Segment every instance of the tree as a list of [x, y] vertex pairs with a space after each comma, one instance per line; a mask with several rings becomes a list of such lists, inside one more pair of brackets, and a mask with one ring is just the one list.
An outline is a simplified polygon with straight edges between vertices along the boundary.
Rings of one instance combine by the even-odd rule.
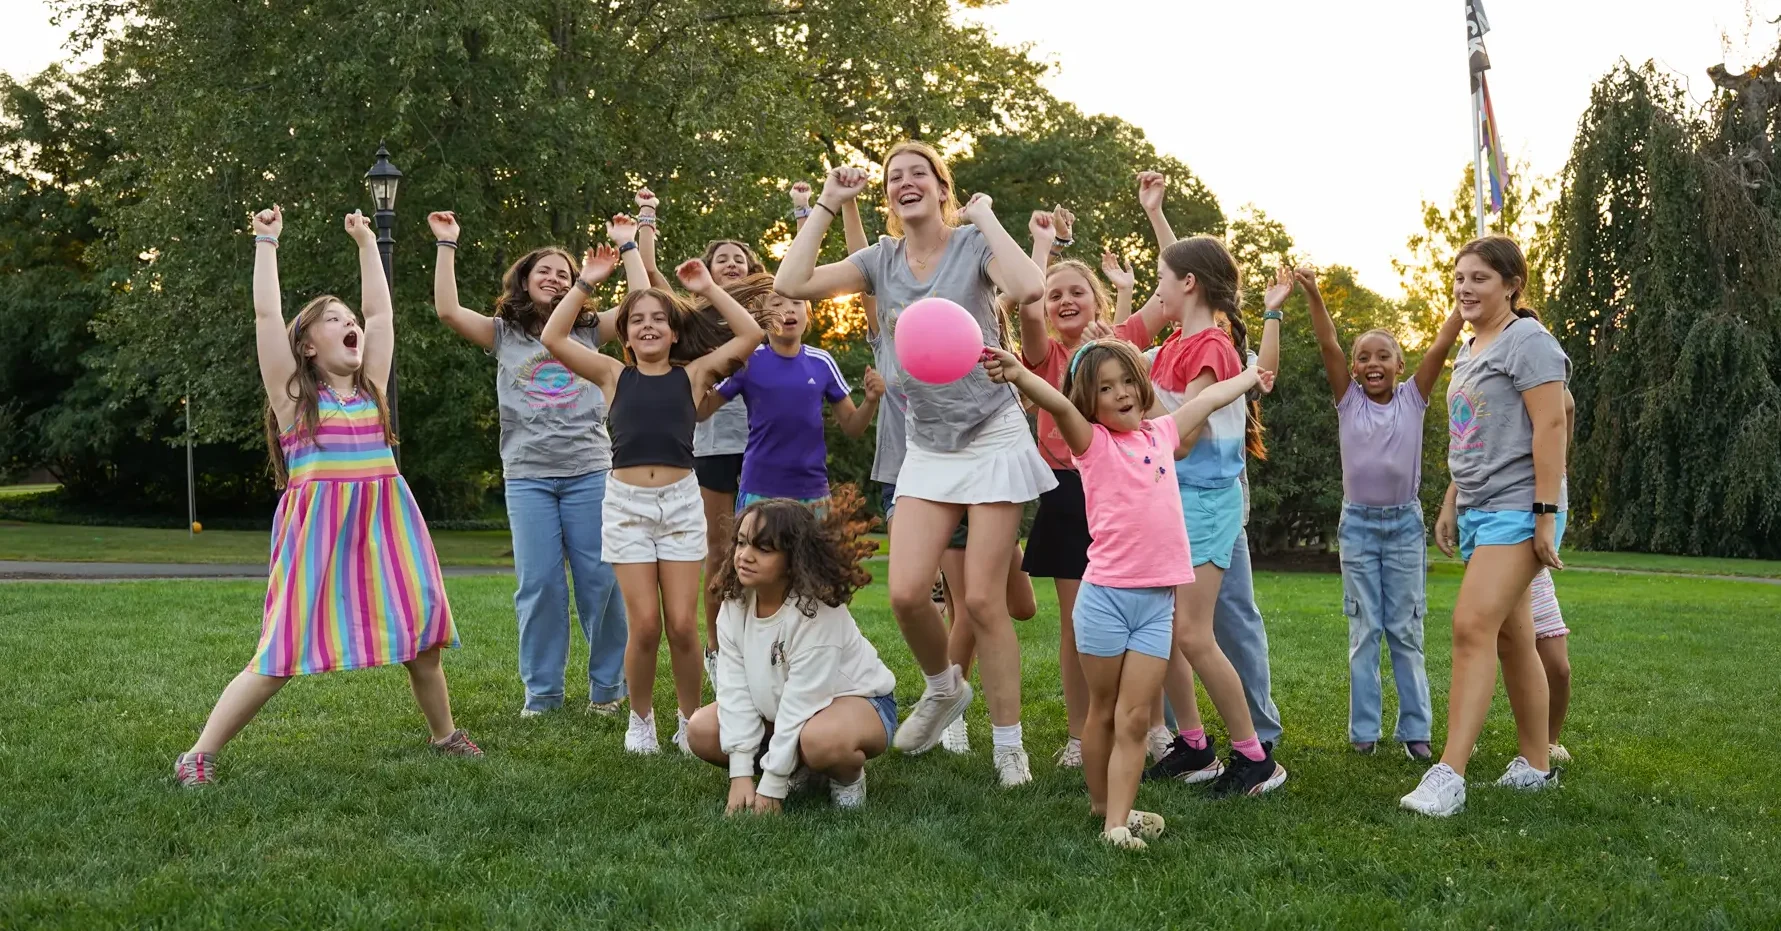
[[1622, 64], [1597, 83], [1579, 127], [1550, 224], [1548, 297], [1543, 317], [1572, 359], [1577, 431], [1569, 464], [1571, 525], [1579, 542], [1593, 547], [1732, 556], [1781, 556], [1781, 451], [1775, 438], [1781, 435], [1781, 193], [1775, 182], [1781, 161], [1768, 135], [1781, 107], [1780, 55], [1732, 83], [1702, 112], [1693, 107], [1680, 83], [1652, 67]]

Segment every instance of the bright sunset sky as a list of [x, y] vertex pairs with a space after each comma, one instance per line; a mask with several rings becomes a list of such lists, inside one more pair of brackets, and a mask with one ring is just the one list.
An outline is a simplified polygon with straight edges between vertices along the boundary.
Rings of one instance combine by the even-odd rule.
[[[1181, 158], [1212, 188], [1229, 213], [1250, 202], [1284, 223], [1304, 254], [1319, 264], [1351, 264], [1369, 286], [1395, 296], [1399, 284], [1388, 263], [1419, 224], [1419, 202], [1449, 198], [1469, 155], [1470, 129], [1462, 0], [1257, 0], [1253, 2], [1184, 0], [1008, 0], [1004, 5], [970, 14], [1010, 43], [1032, 43], [1038, 56], [1058, 66], [1047, 85], [1088, 112], [1112, 112], [1142, 127], [1159, 149]], [[1621, 57], [1637, 63], [1650, 59], [1684, 77], [1698, 102], [1711, 94], [1705, 68], [1729, 58], [1734, 69], [1765, 57], [1775, 44], [1781, 0], [1487, 0], [1492, 93], [1506, 149], [1541, 175], [1560, 171], [1592, 83]], [[21, 79], [58, 57], [64, 33], [50, 25], [46, 0], [0, 0], [0, 68]]]

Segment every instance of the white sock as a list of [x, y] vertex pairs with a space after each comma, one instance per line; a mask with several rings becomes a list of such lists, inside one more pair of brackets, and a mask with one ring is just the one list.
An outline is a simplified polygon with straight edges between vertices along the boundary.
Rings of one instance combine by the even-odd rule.
[[1008, 747], [1018, 748], [1023, 746], [1022, 725], [1018, 723], [1008, 726], [992, 726], [992, 745], [997, 748]]
[[955, 667], [949, 666], [939, 674], [924, 674], [928, 693], [936, 695], [951, 695], [957, 692], [957, 680], [954, 673]]

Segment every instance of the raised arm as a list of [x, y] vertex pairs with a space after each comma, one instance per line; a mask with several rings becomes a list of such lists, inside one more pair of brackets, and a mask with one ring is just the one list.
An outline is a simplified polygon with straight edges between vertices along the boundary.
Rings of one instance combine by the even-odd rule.
[[1307, 265], [1293, 268], [1293, 277], [1305, 290], [1310, 313], [1312, 328], [1318, 342], [1328, 384], [1335, 400], [1339, 403], [1348, 390], [1352, 380], [1348, 362], [1331, 317], [1323, 300], [1317, 282], [1315, 269]]
[[1151, 225], [1160, 251], [1173, 244], [1177, 239], [1164, 212], [1163, 207], [1168, 181], [1167, 176], [1155, 171], [1139, 172], [1139, 201]]
[[459, 224], [452, 211], [439, 211], [428, 214], [428, 224], [437, 241], [434, 283], [434, 304], [438, 318], [456, 333], [485, 350], [493, 349], [495, 335], [495, 324], [493, 318], [461, 306], [455, 278], [455, 259], [460, 233]]
[[961, 217], [979, 230], [984, 237], [992, 256], [987, 271], [993, 283], [1019, 305], [1042, 299], [1046, 274], [1019, 247], [1010, 234], [1003, 228], [994, 212], [992, 199], [982, 192], [973, 195], [961, 211]]
[[1251, 390], [1259, 387], [1263, 393], [1271, 391], [1275, 374], [1253, 365], [1237, 376], [1209, 385], [1171, 414], [1179, 432], [1176, 459], [1184, 458], [1190, 451], [1191, 442], [1209, 417], [1215, 412], [1244, 397]]
[[863, 376], [864, 402], [856, 408], [850, 397], [842, 397], [833, 404], [837, 426], [849, 437], [860, 437], [871, 424], [885, 391], [885, 385], [881, 376], [872, 366], [868, 365]]
[[671, 290], [672, 283], [658, 269], [656, 248], [658, 235], [657, 218], [659, 211], [659, 198], [647, 187], [642, 187], [634, 194], [639, 213], [638, 220], [640, 227], [637, 238], [640, 255], [646, 269], [649, 285], [664, 290]]
[[[1414, 375], [1416, 386], [1426, 403], [1430, 397], [1437, 381], [1447, 361], [1447, 355], [1458, 338], [1464, 323], [1457, 305], [1451, 312], [1438, 331], [1432, 344], [1428, 347]], [[1569, 402], [1568, 390], [1566, 396]]]
[[1279, 361], [1281, 329], [1284, 304], [1291, 293], [1295, 283], [1291, 269], [1283, 266], [1277, 269], [1274, 281], [1264, 293], [1264, 312], [1262, 336], [1257, 358], [1259, 367], [1266, 372], [1278, 372]]
[[572, 338], [573, 328], [592, 289], [607, 279], [618, 263], [618, 253], [609, 245], [603, 245], [587, 252], [579, 279], [557, 303], [539, 339], [551, 354], [572, 372], [593, 383], [601, 389], [610, 405], [615, 390], [618, 376], [625, 366], [621, 361], [591, 348]]
[[984, 367], [992, 382], [1012, 385], [1041, 408], [1052, 414], [1061, 435], [1074, 455], [1080, 455], [1087, 451], [1093, 438], [1092, 425], [1060, 391], [1025, 367], [1010, 353], [996, 347], [987, 347]]
[[[1020, 304], [1021, 356], [1026, 365], [1037, 367], [1044, 364], [1049, 354], [1050, 336], [1047, 326], [1045, 299], [1042, 286], [1040, 298]], [[1029, 232], [1032, 238], [1031, 261], [1041, 269], [1047, 263], [1057, 236], [1053, 213], [1045, 211], [1033, 211], [1029, 221]]]
[[277, 261], [277, 241], [282, 229], [282, 209], [278, 205], [254, 214], [250, 222], [255, 238], [255, 260], [253, 276], [253, 295], [258, 363], [267, 396], [281, 430], [295, 420], [296, 399], [291, 396], [290, 382], [296, 371], [297, 364], [290, 347], [282, 312], [282, 302]]
[[[1115, 287], [1116, 295], [1114, 318], [1113, 322], [1116, 326], [1125, 322], [1132, 315], [1135, 284], [1135, 276], [1129, 263], [1123, 265], [1120, 259], [1112, 253], [1103, 251], [1101, 271]], [[1146, 310], [1151, 310], [1151, 304], [1156, 304], [1160, 318], [1160, 301], [1153, 299], [1152, 303], [1146, 305]]]
[[693, 399], [696, 405], [703, 400], [722, 375], [744, 364], [764, 338], [764, 330], [752, 315], [726, 291], [715, 283], [702, 261], [691, 258], [676, 269], [677, 278], [688, 292], [704, 297], [717, 311], [732, 333], [732, 338], [708, 354], [687, 364], [687, 373], [693, 387]]
[[796, 234], [775, 277], [775, 291], [787, 297], [804, 300], [819, 300], [865, 291], [867, 283], [864, 276], [852, 262], [845, 260], [817, 267], [816, 262], [821, 244], [831, 223], [844, 203], [856, 197], [866, 187], [866, 173], [863, 169], [844, 167], [831, 170], [808, 221]]
[[[846, 250], [850, 256], [867, 248], [869, 244], [856, 198], [851, 198], [844, 203], [842, 213]], [[861, 294], [861, 308], [867, 322], [869, 333], [876, 337], [878, 331], [878, 323], [876, 298], [868, 294]]]
[[[641, 224], [623, 213], [610, 218], [606, 226], [607, 236], [614, 246], [625, 271], [627, 292], [641, 290], [656, 286], [643, 257], [642, 249], [637, 243], [640, 235], [647, 234], [653, 239], [654, 230], [653, 223]], [[601, 345], [618, 338], [618, 308], [615, 306], [596, 315], [597, 325], [596, 342]], [[649, 191], [643, 188], [637, 195], [640, 202]], [[651, 194], [648, 199], [653, 202], [654, 198]]]
[[346, 231], [356, 243], [361, 280], [361, 311], [365, 331], [362, 363], [365, 376], [381, 390], [386, 390], [392, 364], [395, 339], [392, 300], [370, 220], [357, 210], [346, 216], [344, 224]]

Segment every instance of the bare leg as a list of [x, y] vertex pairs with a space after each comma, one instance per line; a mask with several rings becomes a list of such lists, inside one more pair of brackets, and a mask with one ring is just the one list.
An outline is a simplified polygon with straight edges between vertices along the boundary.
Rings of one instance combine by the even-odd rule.
[[1114, 724], [1120, 690], [1121, 670], [1129, 653], [1111, 657], [1100, 657], [1083, 653], [1081, 660], [1089, 700], [1082, 731], [1083, 771], [1090, 797], [1092, 813], [1101, 817], [1107, 813], [1109, 765], [1114, 742]]
[[891, 528], [891, 557], [888, 571], [891, 606], [902, 633], [922, 671], [928, 675], [938, 675], [950, 667], [947, 633], [931, 599], [933, 582], [948, 540], [964, 511], [962, 506], [938, 503], [910, 497], [898, 498], [898, 515]]
[[800, 756], [808, 767], [844, 784], [851, 784], [859, 779], [866, 760], [884, 753], [888, 745], [884, 723], [869, 700], [855, 696], [836, 698], [831, 705], [808, 720], [799, 735]]
[[729, 764], [728, 755], [722, 752], [719, 725], [719, 709], [715, 702], [698, 709], [689, 719], [688, 734], [688, 743], [695, 756], [707, 762], [727, 769]]
[[[1189, 731], [1204, 728], [1197, 702], [1197, 694], [1194, 687], [1193, 669], [1186, 656], [1177, 643], [1163, 680], [1163, 693], [1167, 697], [1176, 717], [1176, 723], [1180, 730]], [[1164, 714], [1160, 695], [1153, 705], [1153, 725], [1164, 723]], [[1180, 623], [1179, 612], [1176, 617], [1176, 624]]]
[[966, 556], [967, 591], [965, 601], [977, 642], [980, 673], [992, 726], [1010, 726], [1020, 723], [1021, 674], [1019, 648], [1006, 601], [1007, 574], [1021, 516], [1021, 506], [1010, 503], [972, 505]]
[[1011, 619], [1023, 621], [1032, 619], [1038, 612], [1036, 597], [1030, 576], [1021, 568], [1023, 553], [1017, 542], [1011, 553], [1011, 560], [1007, 578], [1006, 591], [1006, 601]]
[[455, 730], [446, 680], [442, 665], [441, 648], [436, 646], [418, 654], [414, 659], [403, 664], [409, 675], [411, 690], [425, 717], [433, 740], [439, 741], [451, 736]]
[[[1498, 634], [1518, 603], [1526, 603], [1529, 584], [1537, 569], [1531, 542], [1510, 546], [1477, 546], [1465, 572], [1454, 611], [1448, 730], [1441, 760], [1462, 777], [1483, 726], [1496, 685]], [[1530, 757], [1530, 766], [1546, 759], [1546, 747], [1541, 747], [1538, 761]]]
[[613, 565], [625, 605], [628, 634], [624, 658], [625, 675], [633, 713], [648, 720], [653, 714], [653, 691], [656, 675], [657, 658], [662, 636], [662, 615], [658, 576], [658, 563], [628, 563]]
[[[716, 576], [729, 541], [735, 506], [735, 495], [714, 491], [701, 486], [700, 490], [706, 526], [707, 553], [703, 564], [704, 578], [708, 582]], [[704, 590], [703, 600], [707, 649], [713, 650], [717, 648], [716, 622], [722, 601]]]
[[1545, 772], [1550, 766], [1548, 732], [1549, 698], [1546, 675], [1534, 642], [1530, 597], [1524, 593], [1499, 631], [1498, 652], [1504, 683], [1515, 719], [1520, 753], [1535, 768]]
[[1567, 715], [1571, 692], [1571, 669], [1568, 657], [1568, 636], [1561, 636], [1536, 639], [1535, 645], [1544, 668], [1550, 697], [1548, 736], [1551, 743], [1557, 744]]
[[965, 595], [967, 588], [964, 568], [965, 550], [948, 548], [941, 556], [941, 569], [948, 634], [948, 654], [950, 662], [959, 667], [964, 678], [969, 679], [976, 650], [976, 641]]
[[[1177, 587], [1174, 618], [1176, 647], [1187, 659], [1205, 687], [1233, 742], [1255, 738], [1255, 732], [1240, 678], [1217, 644], [1213, 629], [1214, 613], [1223, 572], [1210, 562], [1195, 568], [1195, 582]], [[1175, 709], [1180, 716], [1183, 709], [1178, 705]]]
[[1146, 752], [1145, 740], [1151, 696], [1158, 690], [1167, 665], [1163, 659], [1129, 650], [1124, 656], [1124, 667], [1120, 674], [1116, 708], [1113, 717], [1113, 744], [1106, 770], [1104, 831], [1126, 824], [1135, 801], [1144, 765]]
[[249, 670], [243, 670], [229, 684], [219, 698], [191, 752], [216, 753], [245, 726], [272, 697], [289, 681], [289, 677], [266, 676]]
[[[1059, 663], [1067, 720], [1068, 733], [1074, 737], [1080, 737], [1087, 712], [1088, 696], [1086, 679], [1075, 646], [1073, 609], [1081, 580], [1054, 579], [1060, 618], [1059, 647]], [[1160, 690], [1156, 712], [1160, 715]]]
[[660, 582], [664, 617], [664, 628], [667, 634], [671, 669], [674, 681], [679, 713], [688, 717], [700, 706], [702, 670], [697, 627], [698, 597], [701, 564], [693, 561], [664, 561], [656, 563]]

